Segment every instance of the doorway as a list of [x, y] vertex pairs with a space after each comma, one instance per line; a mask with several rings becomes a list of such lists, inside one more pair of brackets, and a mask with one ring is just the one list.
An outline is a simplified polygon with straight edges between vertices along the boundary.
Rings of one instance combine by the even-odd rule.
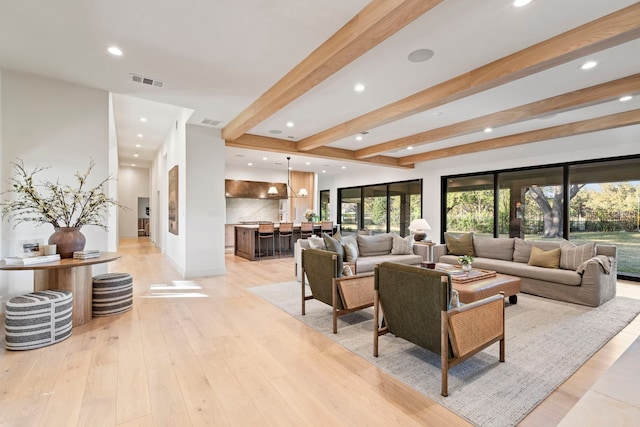
[[150, 227], [149, 220], [150, 216], [149, 197], [138, 197], [138, 205], [137, 222], [138, 237], [148, 237], [150, 234]]

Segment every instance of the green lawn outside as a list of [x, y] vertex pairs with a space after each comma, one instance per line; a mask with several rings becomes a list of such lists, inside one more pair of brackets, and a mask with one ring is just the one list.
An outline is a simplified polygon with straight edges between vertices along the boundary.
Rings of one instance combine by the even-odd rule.
[[570, 234], [570, 239], [573, 243], [578, 244], [594, 241], [599, 243], [615, 245], [617, 248], [617, 256], [618, 272], [633, 273], [640, 273], [640, 232], [574, 232]]

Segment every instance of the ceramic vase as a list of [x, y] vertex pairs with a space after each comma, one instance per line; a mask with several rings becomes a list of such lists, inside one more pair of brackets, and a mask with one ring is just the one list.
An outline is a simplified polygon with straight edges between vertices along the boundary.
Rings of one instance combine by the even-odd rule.
[[86, 241], [85, 236], [80, 231], [80, 227], [55, 227], [54, 232], [49, 238], [48, 243], [57, 245], [56, 247], [56, 251], [60, 256], [62, 258], [73, 258], [73, 251], [80, 251], [84, 249]]
[[472, 265], [470, 264], [463, 264], [462, 266], [462, 270], [466, 272], [468, 272], [472, 270]]

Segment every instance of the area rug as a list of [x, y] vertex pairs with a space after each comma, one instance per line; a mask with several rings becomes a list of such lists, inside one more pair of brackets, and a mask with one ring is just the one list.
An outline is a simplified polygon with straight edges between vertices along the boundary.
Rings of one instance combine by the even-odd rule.
[[372, 357], [373, 329], [373, 310], [369, 309], [339, 317], [337, 334], [333, 334], [331, 327], [331, 307], [315, 300], [307, 301], [306, 316], [300, 316], [300, 284], [294, 281], [251, 288], [250, 291], [275, 305], [297, 319], [322, 333], [363, 358], [478, 426], [514, 426], [569, 377], [596, 352], [640, 313], [640, 300], [622, 297], [617, 297], [597, 308], [593, 308], [521, 294], [517, 304], [506, 306], [506, 361], [499, 364], [497, 343], [449, 371], [449, 397], [440, 396], [440, 357], [390, 334], [380, 337], [378, 358]]

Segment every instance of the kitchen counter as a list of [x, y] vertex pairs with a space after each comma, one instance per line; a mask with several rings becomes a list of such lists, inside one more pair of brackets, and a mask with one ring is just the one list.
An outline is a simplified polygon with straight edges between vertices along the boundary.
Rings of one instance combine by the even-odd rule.
[[[234, 228], [234, 241], [235, 239], [234, 254], [252, 261], [258, 259], [257, 249], [258, 245], [257, 240], [259, 221], [248, 223], [247, 221], [243, 224], [236, 224]], [[291, 248], [283, 246], [282, 251], [286, 250], [293, 253], [293, 244], [300, 235], [301, 223], [293, 223], [293, 238], [291, 244]], [[274, 223], [275, 239], [275, 251], [279, 251], [279, 244], [278, 233], [279, 223]], [[314, 223], [314, 233], [320, 236], [321, 223]], [[334, 234], [338, 228], [334, 223]]]

